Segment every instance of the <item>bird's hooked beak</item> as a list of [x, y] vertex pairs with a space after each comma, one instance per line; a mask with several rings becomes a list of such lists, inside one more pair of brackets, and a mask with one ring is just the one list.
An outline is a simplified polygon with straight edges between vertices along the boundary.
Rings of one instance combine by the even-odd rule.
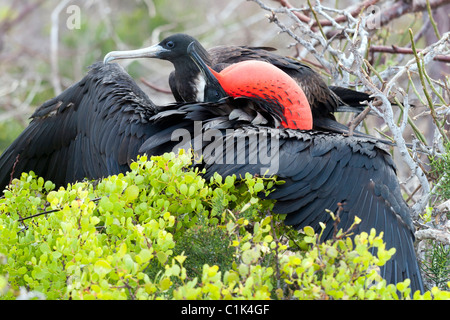
[[191, 42], [187, 48], [187, 52], [190, 57], [197, 66], [201, 72], [204, 77], [206, 83], [204, 91], [204, 102], [216, 102], [223, 98], [230, 96], [225, 92], [216, 76], [217, 73], [213, 72], [206, 64], [200, 56], [195, 49], [195, 42]]
[[103, 61], [105, 64], [110, 62], [114, 60], [125, 59], [148, 58], [160, 58], [161, 54], [165, 53], [170, 51], [157, 44], [146, 48], [134, 50], [120, 51], [114, 51], [110, 52], [105, 56]]

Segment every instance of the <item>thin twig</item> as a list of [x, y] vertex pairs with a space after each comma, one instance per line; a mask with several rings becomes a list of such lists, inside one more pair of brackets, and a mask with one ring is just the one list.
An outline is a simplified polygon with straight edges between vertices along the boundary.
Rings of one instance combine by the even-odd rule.
[[13, 167], [10, 174], [10, 178], [9, 185], [11, 185], [15, 171], [16, 167], [20, 157], [20, 155], [19, 153], [16, 157], [16, 158], [14, 162]]
[[[397, 54], [409, 54], [413, 55], [414, 53], [412, 48], [399, 47], [394, 45], [390, 45], [392, 46], [372, 46], [369, 48], [370, 52], [381, 52]], [[438, 61], [449, 63], [450, 63], [450, 56], [444, 55], [436, 55], [433, 59], [433, 60]], [[423, 49], [416, 49], [416, 50], [419, 54], [422, 50]]]
[[371, 108], [367, 107], [360, 113], [351, 121], [350, 122], [348, 126], [349, 127], [349, 131], [348, 135], [351, 136], [353, 135], [354, 131], [354, 130], [366, 117], [370, 112], [371, 110]]
[[413, 50], [416, 61], [419, 74], [419, 77], [422, 85], [423, 91], [428, 102], [428, 105], [430, 109], [432, 118], [437, 128], [441, 134], [443, 139], [448, 142], [448, 139], [445, 133], [442, 128], [442, 125], [438, 122], [436, 113], [435, 111], [433, 102], [431, 96], [428, 91], [426, 86], [424, 73], [425, 73], [423, 62], [420, 59], [416, 50], [413, 35], [413, 33], [411, 29], [409, 29], [409, 32], [411, 40], [412, 50]]
[[11, 14], [12, 17], [15, 17], [12, 19], [5, 19], [1, 22], [0, 27], [0, 37], [5, 33], [11, 29], [13, 27], [22, 21], [27, 16], [35, 10], [46, 1], [44, 0], [40, 0], [36, 2], [29, 5], [28, 5], [23, 9], [16, 15]]
[[[276, 244], [275, 248], [276, 262], [275, 266], [276, 272], [277, 284], [277, 288], [281, 287], [280, 286], [280, 282], [281, 276], [279, 265], [279, 256], [278, 249], [280, 241], [279, 240], [276, 234], [275, 229], [273, 223], [273, 219], [271, 219], [271, 226], [273, 234], [273, 238], [274, 238]], [[270, 214], [270, 212], [267, 213]]]
[[162, 88], [151, 83], [146, 80], [145, 78], [141, 77], [140, 80], [143, 84], [152, 89], [158, 92], [159, 92], [167, 94], [171, 94], [172, 92], [170, 90], [163, 88]]
[[[61, 211], [63, 209], [53, 209], [51, 210], [40, 212], [36, 214], [30, 216], [24, 217], [19, 218], [18, 221], [23, 222], [25, 220], [30, 219], [43, 215], [49, 214], [55, 212]], [[101, 200], [101, 198], [95, 198], [91, 200], [90, 201], [96, 202]]]
[[[332, 26], [332, 22], [326, 19], [313, 21], [311, 18], [297, 11], [293, 13], [302, 21], [307, 24], [311, 24], [311, 29], [314, 29], [320, 25], [321, 27], [328, 26]], [[349, 12], [349, 15], [355, 17], [359, 15], [362, 11], [375, 4], [380, 0], [366, 0], [355, 8]], [[289, 9], [294, 9], [293, 5], [287, 0], [275, 0], [285, 7]], [[340, 23], [348, 21], [348, 15], [342, 15], [333, 19], [338, 23]]]

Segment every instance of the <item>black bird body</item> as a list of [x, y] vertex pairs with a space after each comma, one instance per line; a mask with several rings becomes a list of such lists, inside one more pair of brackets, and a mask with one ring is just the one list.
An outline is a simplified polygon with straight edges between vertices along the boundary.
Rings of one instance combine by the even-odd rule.
[[[268, 168], [275, 168], [275, 175], [286, 183], [276, 186], [268, 198], [275, 199], [274, 213], [286, 215], [285, 223], [299, 229], [309, 225], [320, 233], [321, 229], [319, 222], [324, 222], [327, 226], [323, 234], [323, 240], [331, 239], [333, 234], [333, 221], [327, 210], [340, 214], [339, 228], [348, 229], [354, 221], [355, 215], [362, 219], [355, 232], [369, 232], [373, 227], [379, 232], [384, 232], [384, 239], [388, 248], [395, 247], [397, 251], [394, 257], [381, 269], [381, 273], [388, 283], [396, 283], [410, 277], [412, 291], [424, 289], [414, 248], [414, 228], [408, 207], [403, 198], [396, 175], [396, 168], [389, 153], [384, 149], [385, 145], [373, 139], [351, 136], [330, 132], [277, 129], [264, 126], [251, 124], [255, 116], [250, 111], [247, 118], [243, 117], [237, 118], [231, 117], [232, 110], [244, 102], [237, 99], [231, 102], [192, 104], [173, 110], [167, 109], [153, 117], [154, 121], [163, 123], [166, 129], [149, 139], [141, 148], [142, 152], [153, 154], [160, 144], [165, 144], [169, 142], [170, 123], [185, 123], [183, 129], [188, 130], [192, 139], [188, 144], [195, 146], [196, 140], [204, 143], [195, 151], [203, 156], [202, 167], [206, 169], [205, 179], [208, 179], [216, 172], [223, 176], [234, 175], [241, 178], [247, 173], [254, 175], [263, 175]], [[215, 148], [213, 152], [205, 152], [213, 142], [197, 136], [191, 123], [185, 121], [201, 121], [203, 134], [213, 127], [215, 131], [214, 140], [219, 149]], [[259, 110], [258, 103], [254, 103], [249, 110]], [[279, 119], [269, 117], [268, 123], [277, 122]]]
[[[187, 112], [188, 118], [193, 119], [193, 114], [203, 116], [207, 126], [225, 131], [225, 138], [219, 139], [219, 149], [203, 154], [206, 168], [207, 176], [217, 172], [223, 176], [234, 174], [241, 177], [247, 173], [263, 175], [268, 170], [287, 183], [277, 187], [268, 197], [277, 200], [273, 211], [286, 214], [286, 223], [297, 228], [311, 226], [320, 233], [320, 222], [327, 223], [327, 228], [322, 235], [325, 240], [331, 238], [333, 226], [328, 210], [340, 214], [339, 228], [348, 229], [357, 215], [362, 220], [356, 232], [365, 231], [369, 233], [372, 228], [384, 233], [388, 248], [396, 247], [396, 255], [382, 269], [381, 273], [388, 282], [395, 283], [410, 277], [412, 292], [418, 290], [423, 291], [423, 284], [413, 245], [414, 239], [414, 228], [408, 207], [403, 198], [396, 175], [395, 166], [389, 154], [382, 147], [382, 143], [366, 136], [347, 136], [332, 131], [324, 132], [316, 130], [305, 131], [282, 128], [291, 115], [298, 106], [288, 103], [270, 107], [272, 103], [265, 99], [266, 95], [262, 92], [261, 100], [248, 109], [238, 107], [244, 114], [232, 117], [233, 111], [216, 113], [224, 105], [217, 105], [212, 109], [214, 114], [205, 116], [205, 111], [199, 113], [195, 111]], [[240, 83], [231, 78], [240, 73], [236, 69], [242, 73], [259, 72], [262, 67], [251, 65], [259, 70], [252, 70], [248, 63], [236, 64], [232, 67], [233, 73], [225, 69], [223, 74], [213, 73], [197, 52], [195, 42], [188, 46], [188, 52], [207, 80], [206, 92], [217, 92], [219, 97], [228, 95], [239, 97], [253, 86], [261, 83], [261, 79], [248, 78], [252, 85], [242, 83], [242, 88], [228, 88], [230, 83]], [[260, 116], [266, 113], [264, 127], [254, 123]], [[268, 68], [265, 72], [273, 77], [278, 77]], [[259, 89], [255, 87], [256, 91], [248, 92], [249, 96], [254, 96]], [[281, 121], [284, 125], [278, 126], [272, 124]], [[215, 99], [214, 95], [208, 95], [204, 97]], [[302, 112], [307, 112], [310, 108], [302, 108]], [[280, 97], [280, 101], [286, 101], [286, 97]], [[281, 106], [283, 112], [276, 111]], [[182, 110], [177, 110], [178, 117]], [[210, 120], [214, 125], [207, 125]], [[234, 128], [231, 132], [226, 128]], [[215, 88], [222, 86], [222, 90]], [[237, 131], [236, 124], [240, 127]]]
[[[263, 174], [267, 163], [255, 161], [253, 150], [260, 151], [260, 141], [248, 140], [253, 136], [278, 136], [276, 140], [270, 140], [267, 145], [270, 160], [278, 164], [273, 173], [286, 182], [268, 196], [276, 200], [275, 212], [287, 215], [286, 222], [298, 228], [309, 225], [317, 229], [319, 221], [332, 225], [326, 209], [336, 212], [338, 203], [345, 203], [339, 227], [344, 228], [352, 222], [355, 215], [362, 219], [358, 231], [368, 231], [373, 227], [379, 232], [383, 231], [387, 247], [395, 247], [397, 252], [392, 261], [382, 268], [382, 273], [388, 282], [395, 283], [411, 277], [413, 290], [424, 290], [413, 247], [414, 233], [408, 208], [402, 197], [391, 158], [382, 148], [377, 141], [359, 137], [347, 137], [333, 132], [305, 131], [273, 128], [282, 121], [279, 114], [270, 113], [266, 101], [243, 98], [227, 98], [217, 102], [185, 103], [166, 106], [155, 106], [126, 73], [116, 64], [95, 64], [83, 79], [37, 109], [30, 124], [24, 131], [0, 157], [0, 187], [7, 185], [13, 170], [15, 178], [23, 171], [33, 170], [36, 174], [61, 185], [86, 178], [94, 179], [127, 171], [130, 163], [139, 154], [157, 155], [174, 150], [179, 144], [178, 140], [174, 141], [172, 134], [177, 128], [189, 133], [190, 140], [187, 145], [196, 145], [196, 126], [200, 123], [202, 135], [212, 131], [222, 133], [225, 139], [244, 139], [239, 149], [230, 157], [231, 153], [209, 153], [204, 151], [213, 144], [214, 139], [202, 139], [200, 149], [206, 158], [200, 165], [206, 169], [206, 178], [216, 172], [222, 175]], [[243, 163], [238, 158], [245, 150], [249, 156]], [[331, 236], [329, 229], [324, 235], [324, 241]]]

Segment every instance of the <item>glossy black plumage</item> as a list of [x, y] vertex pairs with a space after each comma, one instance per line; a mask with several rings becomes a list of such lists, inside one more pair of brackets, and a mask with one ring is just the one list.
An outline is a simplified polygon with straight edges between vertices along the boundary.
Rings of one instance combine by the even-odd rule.
[[[215, 105], [210, 116], [205, 116], [204, 122], [214, 121], [214, 125], [206, 125], [224, 131], [226, 137], [221, 139], [218, 150], [214, 141], [214, 152], [203, 153], [207, 176], [217, 172], [223, 176], [234, 174], [243, 176], [247, 173], [264, 175], [267, 170], [287, 183], [278, 187], [269, 197], [277, 200], [273, 211], [287, 215], [285, 222], [298, 228], [310, 225], [315, 228], [316, 232], [320, 232], [320, 222], [327, 223], [327, 228], [322, 235], [325, 240], [331, 238], [333, 223], [327, 210], [340, 214], [339, 228], [348, 229], [354, 221], [357, 215], [363, 220], [356, 230], [369, 232], [373, 228], [384, 233], [387, 246], [397, 248], [396, 254], [382, 269], [382, 275], [389, 283], [396, 283], [410, 277], [412, 290], [423, 290], [422, 280], [413, 245], [414, 239], [414, 228], [408, 207], [403, 198], [395, 172], [395, 167], [389, 153], [383, 150], [380, 142], [368, 136], [346, 136], [332, 131], [324, 132], [313, 130], [303, 132], [298, 130], [282, 129], [277, 130], [270, 120], [285, 112], [277, 112], [277, 107], [290, 108], [286, 106], [273, 106], [267, 101], [261, 100], [261, 104], [254, 104], [253, 109], [246, 112], [242, 107], [237, 107], [244, 113], [237, 117], [231, 117], [233, 112], [217, 117], [217, 109], [221, 109], [223, 105]], [[209, 92], [217, 92], [220, 97], [227, 94], [223, 91], [217, 91], [217, 82], [200, 55], [196, 53], [196, 47], [194, 43], [188, 46], [189, 55], [198, 66], [208, 81], [206, 86]], [[266, 127], [256, 124], [255, 120], [260, 118], [254, 115], [254, 111], [268, 113]], [[228, 128], [236, 129], [236, 124], [240, 126], [240, 130], [222, 130]], [[177, 110], [178, 117], [181, 110]], [[243, 162], [243, 156], [247, 157]]]
[[0, 185], [1, 191], [10, 182], [11, 172], [14, 171], [14, 177], [18, 177], [21, 173], [33, 170], [36, 174], [52, 181], [57, 185], [63, 185], [69, 182], [80, 181], [85, 178], [96, 179], [128, 170], [132, 160], [136, 158], [140, 145], [158, 129], [148, 124], [148, 120], [155, 112], [155, 106], [122, 68], [116, 64], [96, 63], [82, 80], [71, 86], [58, 96], [46, 102], [33, 113], [31, 123], [4, 152], [0, 158]]
[[[166, 125], [166, 131], [155, 135], [142, 146], [141, 151], [153, 154], [159, 145], [169, 142], [170, 123], [185, 123], [184, 129], [189, 131], [192, 138], [191, 145], [195, 145], [194, 139], [198, 137], [187, 120], [201, 122], [205, 132], [213, 128], [222, 135], [219, 145], [223, 147], [220, 152], [205, 152], [207, 145], [213, 143], [202, 139], [203, 143], [196, 151], [204, 156], [202, 165], [206, 170], [205, 178], [209, 178], [216, 172], [224, 176], [230, 175], [243, 176], [248, 172], [254, 175], [263, 175], [267, 168], [275, 169], [275, 173], [279, 180], [284, 180], [285, 184], [280, 185], [267, 197], [276, 200], [274, 212], [287, 215], [285, 223], [299, 229], [309, 225], [319, 232], [320, 228], [319, 222], [327, 223], [327, 227], [323, 234], [323, 240], [332, 238], [333, 222], [327, 210], [338, 213], [340, 202], [343, 209], [341, 213], [339, 228], [348, 229], [357, 215], [362, 220], [355, 232], [369, 231], [374, 228], [379, 232], [384, 232], [384, 239], [388, 248], [396, 247], [397, 253], [381, 270], [382, 276], [390, 283], [396, 283], [410, 277], [412, 291], [424, 289], [414, 249], [414, 229], [408, 207], [403, 198], [397, 178], [395, 166], [388, 152], [384, 151], [385, 146], [374, 139], [355, 137], [347, 137], [333, 132], [305, 131], [286, 129], [277, 129], [249, 124], [255, 116], [250, 116], [247, 121], [242, 118], [230, 118], [230, 111], [244, 101], [225, 100], [218, 104], [193, 104], [172, 110], [168, 109], [152, 118]], [[241, 162], [244, 153], [246, 157], [245, 162]], [[257, 102], [252, 109], [258, 109]], [[269, 136], [275, 139], [264, 139]], [[276, 166], [269, 165], [278, 162]]]
[[[201, 132], [217, 132], [226, 134], [225, 139], [243, 139], [243, 150], [258, 150], [259, 143], [249, 143], [252, 136], [276, 133], [280, 137], [268, 143], [270, 158], [279, 161], [275, 174], [287, 182], [279, 187], [269, 196], [277, 201], [274, 212], [287, 215], [286, 222], [297, 227], [311, 225], [317, 229], [319, 220], [330, 224], [330, 218], [325, 209], [337, 212], [337, 202], [345, 202], [340, 227], [348, 226], [356, 214], [363, 220], [358, 231], [364, 231], [374, 227], [379, 232], [384, 230], [387, 247], [397, 247], [397, 256], [381, 271], [387, 280], [394, 283], [407, 277], [412, 278], [412, 290], [424, 290], [413, 247], [414, 235], [409, 210], [402, 198], [392, 161], [390, 157], [375, 140], [358, 137], [347, 137], [331, 132], [309, 131], [305, 132], [286, 129], [274, 129], [281, 120], [278, 116], [267, 112], [266, 102], [243, 98], [229, 98], [213, 103], [192, 103], [163, 106], [155, 106], [126, 73], [116, 64], [99, 64], [94, 65], [83, 79], [37, 109], [30, 124], [0, 158], [0, 181], [2, 189], [9, 181], [12, 168], [16, 162], [14, 173], [16, 177], [23, 171], [33, 170], [39, 175], [60, 185], [86, 178], [94, 179], [128, 170], [130, 162], [140, 153], [156, 155], [173, 150], [179, 143], [171, 138], [175, 129], [184, 129], [194, 139], [195, 125], [201, 124]], [[203, 139], [199, 150], [203, 152], [206, 161], [198, 165], [206, 167], [206, 178], [216, 172], [223, 175], [262, 174], [261, 169], [267, 167], [267, 163], [254, 161], [255, 153], [248, 152], [250, 157], [242, 163], [235, 160], [244, 153], [240, 148], [229, 158], [219, 159], [219, 154], [204, 152], [211, 142]], [[324, 238], [330, 238], [330, 231], [326, 231]], [[275, 141], [279, 144], [272, 148]]]

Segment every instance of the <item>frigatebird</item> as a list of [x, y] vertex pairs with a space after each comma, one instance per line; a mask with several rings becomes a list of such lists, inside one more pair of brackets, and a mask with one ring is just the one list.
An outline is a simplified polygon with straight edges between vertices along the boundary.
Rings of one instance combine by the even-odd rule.
[[[339, 228], [348, 229], [357, 215], [362, 220], [354, 232], [369, 232], [373, 228], [383, 233], [387, 248], [396, 248], [396, 254], [381, 269], [381, 274], [388, 283], [395, 283], [410, 278], [412, 292], [425, 290], [414, 248], [414, 229], [409, 208], [403, 198], [397, 177], [395, 164], [383, 143], [372, 137], [345, 136], [339, 133], [311, 130], [312, 123], [307, 120], [303, 123], [295, 120], [299, 111], [305, 119], [312, 119], [304, 114], [310, 109], [298, 95], [291, 95], [289, 103], [282, 99], [276, 100], [276, 87], [266, 83], [263, 93], [256, 83], [252, 86], [239, 86], [236, 81], [236, 74], [248, 79], [260, 71], [257, 66], [254, 70], [243, 69], [233, 65], [218, 73], [208, 67], [195, 52], [195, 46], [190, 46], [194, 50], [190, 53], [210, 85], [216, 80], [216, 88], [206, 88], [211, 97], [232, 96], [237, 103], [244, 94], [259, 101], [253, 108], [239, 107], [239, 115], [234, 115], [227, 104], [189, 106], [165, 111], [154, 116], [155, 121], [166, 124], [167, 128], [142, 145], [149, 153], [160, 144], [167, 141], [167, 132], [171, 132], [170, 123], [180, 123], [187, 119], [201, 121], [204, 128], [214, 128], [222, 133], [214, 135], [222, 148], [203, 154], [207, 179], [214, 174], [243, 176], [247, 173], [262, 175], [266, 169], [275, 168], [275, 175], [286, 183], [276, 187], [268, 197], [276, 200], [273, 212], [286, 215], [285, 223], [296, 228], [312, 226], [318, 233], [321, 229], [320, 222], [328, 225], [322, 235], [324, 241], [333, 236], [333, 221], [327, 210], [340, 214]], [[267, 122], [254, 122], [263, 115]], [[195, 145], [195, 132], [190, 132], [193, 136], [191, 144]]]
[[203, 101], [203, 88], [205, 83], [202, 74], [187, 52], [187, 47], [193, 42], [199, 55], [206, 64], [216, 71], [220, 71], [231, 64], [248, 60], [258, 60], [270, 63], [287, 73], [300, 85], [306, 95], [311, 107], [316, 128], [321, 129], [331, 126], [334, 131], [338, 126], [342, 129], [337, 122], [329, 122], [328, 119], [335, 120], [334, 113], [340, 111], [361, 112], [365, 107], [362, 102], [372, 100], [369, 94], [337, 86], [327, 86], [321, 76], [310, 67], [296, 59], [279, 55], [273, 52], [276, 49], [269, 47], [254, 47], [229, 45], [217, 46], [207, 50], [193, 37], [186, 34], [175, 34], [166, 38], [159, 43], [143, 49], [124, 51], [112, 51], [105, 56], [104, 62], [109, 62], [120, 59], [155, 58], [169, 61], [173, 64], [175, 69], [169, 76], [169, 85], [176, 101], [182, 102]]
[[[228, 86], [226, 95], [215, 102], [173, 104], [166, 106], [155, 106], [126, 73], [118, 65], [97, 63], [83, 79], [37, 109], [30, 124], [0, 158], [0, 181], [2, 187], [9, 182], [11, 175], [17, 176], [23, 171], [33, 170], [36, 174], [61, 185], [86, 178], [94, 179], [126, 171], [130, 162], [139, 154], [155, 155], [174, 150], [178, 143], [171, 138], [178, 128], [190, 134], [192, 145], [196, 144], [195, 125], [200, 124], [202, 134], [220, 132], [226, 141], [237, 141], [237, 145], [229, 142], [221, 145], [226, 148], [221, 154], [212, 140], [202, 139], [200, 148], [206, 160], [199, 164], [206, 169], [206, 178], [216, 172], [223, 175], [264, 174], [264, 168], [276, 163], [274, 172], [285, 184], [278, 186], [268, 197], [276, 200], [275, 213], [286, 214], [286, 223], [299, 228], [310, 224], [317, 230], [320, 221], [330, 225], [330, 217], [326, 209], [337, 212], [338, 202], [343, 205], [339, 227], [345, 228], [357, 214], [362, 220], [357, 231], [365, 231], [374, 228], [379, 232], [384, 230], [386, 245], [397, 249], [396, 256], [380, 271], [387, 281], [393, 284], [410, 277], [412, 290], [424, 290], [413, 247], [414, 230], [408, 208], [401, 195], [392, 160], [375, 139], [365, 138], [311, 130], [312, 124], [304, 128], [291, 114], [310, 112], [311, 108], [301, 96], [302, 88], [285, 93], [280, 97], [253, 85], [246, 97], [238, 87], [239, 96], [235, 97]], [[206, 88], [209, 94], [223, 93], [224, 89], [220, 82], [218, 87]], [[262, 150], [266, 150], [269, 161], [260, 161]], [[260, 137], [275, 137], [264, 144]], [[215, 152], [204, 152], [213, 144]], [[325, 239], [331, 237], [328, 229], [324, 234]], [[284, 104], [289, 97], [293, 105]], [[208, 73], [206, 68], [202, 69], [208, 80]], [[309, 120], [313, 115], [303, 115]], [[193, 59], [198, 63], [194, 50]]]

